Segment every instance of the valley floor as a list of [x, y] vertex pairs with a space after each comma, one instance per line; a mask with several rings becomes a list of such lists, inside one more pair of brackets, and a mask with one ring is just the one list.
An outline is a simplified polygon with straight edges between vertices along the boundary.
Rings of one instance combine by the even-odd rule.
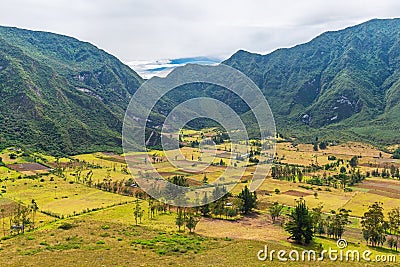
[[[400, 182], [394, 179], [384, 179], [380, 177], [369, 177], [361, 183], [350, 186], [345, 190], [339, 186], [314, 185], [306, 182], [314, 176], [323, 175], [324, 170], [317, 170], [300, 182], [268, 178], [257, 191], [258, 205], [255, 214], [227, 219], [223, 216], [201, 217], [193, 234], [186, 229], [178, 231], [175, 208], [160, 212], [150, 216], [148, 200], [139, 200], [144, 216], [137, 226], [133, 214], [136, 203], [137, 188], [129, 182], [130, 177], [120, 156], [108, 153], [97, 153], [77, 156], [71, 159], [57, 159], [43, 155], [36, 155], [35, 161], [54, 170], [48, 173], [25, 164], [32, 160], [22, 156], [12, 159], [8, 157], [9, 151], [4, 151], [1, 155], [6, 165], [0, 168], [0, 184], [2, 188], [0, 223], [0, 266], [214, 266], [318, 266], [400, 266], [400, 254], [386, 246], [381, 248], [373, 248], [366, 245], [361, 232], [360, 219], [371, 204], [377, 201], [383, 203], [385, 216], [391, 208], [400, 207]], [[256, 256], [266, 246], [271, 250], [318, 250], [321, 243], [323, 249], [337, 249], [336, 240], [321, 236], [316, 237], [313, 245], [306, 247], [296, 245], [287, 239], [288, 235], [281, 226], [284, 222], [285, 215], [273, 223], [268, 210], [272, 203], [278, 202], [284, 205], [286, 215], [295, 204], [295, 200], [303, 197], [310, 209], [322, 204], [325, 215], [342, 208], [351, 209], [351, 220], [343, 236], [348, 242], [347, 249], [372, 250], [372, 258], [378, 255], [395, 255], [398, 263], [331, 261], [327, 259], [322, 262], [315, 261], [282, 262], [275, 260], [260, 261]], [[294, 164], [306, 166], [317, 160], [320, 166], [331, 163], [328, 156], [344, 159], [344, 167], [354, 155], [360, 156], [358, 167], [362, 173], [390, 168], [390, 163], [399, 168], [400, 161], [391, 159], [390, 155], [366, 145], [353, 143], [332, 147], [315, 152], [310, 145], [299, 145], [295, 147], [289, 143], [278, 143], [277, 152], [280, 164]], [[9, 232], [13, 210], [20, 204], [29, 206], [33, 198], [39, 208], [34, 217], [35, 230], [26, 229], [25, 233], [11, 236]], [[163, 162], [155, 165], [169, 175], [176, 171]], [[249, 181], [244, 181], [232, 190], [236, 195]], [[200, 183], [203, 177], [195, 174], [190, 176], [194, 183]], [[215, 165], [213, 171], [218, 172], [220, 167]], [[328, 174], [338, 172], [333, 170], [326, 170]], [[208, 178], [214, 179], [211, 173]], [[188, 154], [194, 152], [187, 149]]]

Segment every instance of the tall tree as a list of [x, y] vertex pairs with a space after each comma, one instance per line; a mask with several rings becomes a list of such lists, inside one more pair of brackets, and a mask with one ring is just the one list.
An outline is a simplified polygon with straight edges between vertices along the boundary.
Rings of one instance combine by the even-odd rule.
[[323, 206], [321, 205], [316, 206], [318, 207], [313, 208], [311, 212], [311, 216], [313, 224], [313, 230], [315, 234], [319, 234], [320, 235], [325, 233], [324, 224], [326, 223], [322, 216], [322, 212]]
[[141, 223], [141, 219], [143, 215], [143, 209], [142, 211], [138, 198], [135, 203], [134, 212], [133, 210], [136, 225], [138, 225], [138, 221], [139, 219]]
[[257, 199], [256, 193], [254, 191], [253, 193], [251, 192], [250, 191], [246, 185], [243, 190], [239, 193], [238, 198], [242, 199], [243, 202], [242, 211], [245, 214], [249, 214], [252, 210], [252, 209], [256, 207]]
[[279, 202], [274, 202], [272, 206], [269, 208], [269, 212], [271, 216], [271, 217], [274, 224], [276, 220], [281, 214], [284, 206], [278, 203]]
[[198, 219], [191, 213], [190, 213], [187, 218], [186, 221], [186, 226], [189, 230], [190, 233], [192, 233], [195, 229], [197, 225], [198, 221]]
[[316, 151], [318, 151], [318, 142], [315, 142], [313, 146], [313, 150]]
[[396, 247], [396, 251], [397, 251], [398, 243], [400, 232], [400, 207], [399, 209], [398, 207], [393, 209], [388, 213], [389, 221], [389, 227], [391, 231], [391, 233], [395, 235], [396, 237], [396, 241], [393, 245]]
[[300, 244], [302, 243], [309, 244], [312, 240], [314, 235], [313, 228], [313, 224], [311, 215], [307, 207], [304, 198], [297, 201], [296, 207], [292, 211], [289, 216], [289, 220], [284, 227], [284, 228], [290, 235], [289, 239], [291, 239]]
[[39, 208], [35, 200], [33, 198], [31, 202], [32, 219], [32, 225], [34, 229], [35, 227], [35, 219], [36, 213]]
[[5, 217], [5, 213], [4, 215], [5, 209], [3, 208], [1, 208], [0, 211], [2, 215], [2, 222], [3, 234], [5, 237], [5, 223], [4, 221]]
[[221, 218], [224, 213], [225, 209], [225, 199], [221, 198], [216, 200], [211, 204], [211, 212], [215, 215], [220, 217]]
[[178, 227], [178, 231], [180, 231], [182, 226], [184, 225], [185, 221], [185, 217], [181, 208], [178, 208], [177, 216], [175, 222]]
[[203, 204], [200, 208], [200, 212], [201, 212], [203, 216], [209, 216], [210, 212], [211, 212], [210, 207], [211, 206], [207, 203], [208, 201], [207, 192], [205, 192], [202, 203], [206, 203], [208, 204]]
[[353, 157], [352, 157], [349, 163], [352, 168], [353, 168], [357, 167], [358, 163], [358, 158], [359, 157], [355, 156]]

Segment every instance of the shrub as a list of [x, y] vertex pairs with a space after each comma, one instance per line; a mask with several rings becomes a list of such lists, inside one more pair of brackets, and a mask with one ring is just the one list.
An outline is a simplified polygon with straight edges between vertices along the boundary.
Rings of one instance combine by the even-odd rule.
[[337, 159], [336, 156], [332, 155], [333, 156], [328, 156], [328, 160], [333, 161]]
[[73, 224], [69, 223], [65, 223], [67, 222], [63, 223], [58, 227], [59, 229], [68, 230], [73, 228], [74, 226]]

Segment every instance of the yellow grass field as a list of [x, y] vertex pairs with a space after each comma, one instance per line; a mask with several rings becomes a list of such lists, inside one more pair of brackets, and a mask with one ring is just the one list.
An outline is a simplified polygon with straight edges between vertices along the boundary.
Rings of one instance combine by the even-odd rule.
[[[242, 216], [229, 220], [215, 216], [199, 218], [194, 234], [189, 234], [187, 229], [178, 233], [175, 208], [165, 212], [156, 212], [155, 217], [150, 217], [148, 200], [139, 200], [140, 210], [144, 213], [142, 218], [136, 226], [134, 213], [137, 198], [103, 191], [85, 184], [82, 179], [90, 173], [93, 184], [109, 180], [115, 182], [132, 180], [150, 171], [145, 168], [143, 152], [128, 155], [127, 159], [137, 162], [137, 168], [132, 170], [132, 175], [126, 173], [127, 167], [123, 156], [110, 153], [92, 153], [61, 159], [37, 153], [40, 162], [62, 168], [61, 175], [54, 172], [31, 177], [7, 168], [8, 164], [26, 162], [21, 156], [11, 161], [8, 156], [11, 151], [3, 151], [1, 155], [6, 165], [0, 168], [0, 185], [5, 192], [0, 199], [0, 208], [10, 209], [17, 203], [29, 205], [34, 198], [39, 208], [36, 217], [36, 229], [17, 236], [0, 240], [0, 266], [37, 266], [39, 261], [41, 266], [89, 266], [396, 266], [395, 263], [337, 262], [326, 260], [322, 262], [297, 262], [259, 261], [256, 254], [266, 245], [272, 250], [317, 249], [320, 243], [323, 249], [337, 248], [336, 240], [318, 236], [311, 247], [295, 245], [287, 239], [288, 235], [281, 225], [282, 219], [273, 224], [268, 208], [275, 201], [285, 205], [284, 214], [288, 213], [299, 198], [303, 197], [310, 209], [322, 205], [324, 214], [343, 208], [351, 210], [351, 223], [347, 227], [343, 237], [348, 241], [348, 249], [372, 250], [371, 258], [380, 255], [396, 255], [400, 259], [400, 254], [387, 248], [373, 248], [366, 246], [361, 233], [360, 219], [370, 204], [376, 201], [383, 203], [385, 216], [390, 209], [400, 206], [400, 181], [371, 177], [362, 183], [349, 187], [349, 192], [331, 187], [310, 185], [304, 182], [313, 175], [323, 175], [324, 170], [305, 175], [303, 183], [271, 179], [270, 175], [257, 190], [258, 206], [256, 213], [250, 216]], [[400, 167], [400, 161], [391, 159], [390, 155], [368, 145], [357, 143], [350, 143], [330, 146], [325, 150], [314, 151], [312, 145], [300, 144], [295, 147], [290, 143], [277, 143], [277, 156], [280, 162], [308, 166], [313, 163], [322, 166], [330, 162], [327, 156], [332, 155], [344, 160], [343, 166], [348, 168], [348, 161], [354, 156], [359, 156], [359, 168], [362, 173], [391, 164]], [[183, 157], [171, 163], [167, 162], [163, 151], [148, 151], [150, 160], [155, 153], [158, 160], [152, 165], [165, 179], [175, 175], [183, 175], [198, 184], [202, 183], [205, 174], [210, 184], [220, 177], [226, 166], [210, 166], [198, 172], [191, 171], [200, 166], [198, 158], [201, 154], [198, 148], [185, 147], [181, 149]], [[245, 178], [233, 188], [232, 194], [237, 195], [245, 186], [249, 186], [252, 175], [255, 171], [255, 167], [249, 167], [244, 171]], [[217, 163], [221, 158], [231, 165], [225, 155], [224, 146], [220, 146], [215, 156], [201, 160]], [[184, 130], [186, 141], [197, 140], [201, 134], [197, 131]], [[4, 213], [0, 220], [0, 232], [3, 236], [2, 221], [6, 230], [10, 227], [9, 216]], [[209, 129], [202, 134], [211, 136], [215, 133]], [[183, 169], [175, 168], [174, 163], [183, 165]], [[330, 170], [328, 174], [335, 174], [339, 170]], [[52, 213], [51, 217], [42, 212]], [[234, 177], [227, 177], [227, 182]]]
[[47, 179], [43, 182], [36, 180], [24, 179], [12, 181], [5, 181], [0, 184], [7, 187], [7, 191], [6, 196], [12, 199], [20, 201], [26, 204], [30, 203], [33, 198], [36, 201], [40, 209], [44, 211], [49, 211], [58, 215], [62, 215], [67, 216], [75, 213], [79, 213], [88, 209], [100, 208], [128, 201], [132, 201], [132, 198], [98, 190], [99, 189], [90, 188], [81, 184], [73, 183], [72, 184], [57, 177], [53, 177], [54, 181], [49, 181], [50, 177], [46, 177]]

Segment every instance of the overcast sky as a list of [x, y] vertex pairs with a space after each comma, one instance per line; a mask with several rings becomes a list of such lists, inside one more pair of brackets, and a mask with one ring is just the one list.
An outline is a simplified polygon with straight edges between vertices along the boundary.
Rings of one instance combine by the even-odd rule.
[[276, 1], [262, 0], [228, 0], [224, 1], [212, 0], [56, 0], [0, 0], [0, 24], [4, 25], [59, 33], [75, 37], [81, 40], [88, 41], [116, 56], [123, 61], [166, 59], [185, 57], [206, 56], [226, 58], [239, 49], [243, 49], [264, 54], [280, 47], [287, 47], [310, 40], [317, 35], [328, 30], [336, 30], [375, 18], [383, 18], [400, 17], [400, 0], [367, 0], [363, 1], [341, 0], [330, 1], [318, 0], [280, 0]]

